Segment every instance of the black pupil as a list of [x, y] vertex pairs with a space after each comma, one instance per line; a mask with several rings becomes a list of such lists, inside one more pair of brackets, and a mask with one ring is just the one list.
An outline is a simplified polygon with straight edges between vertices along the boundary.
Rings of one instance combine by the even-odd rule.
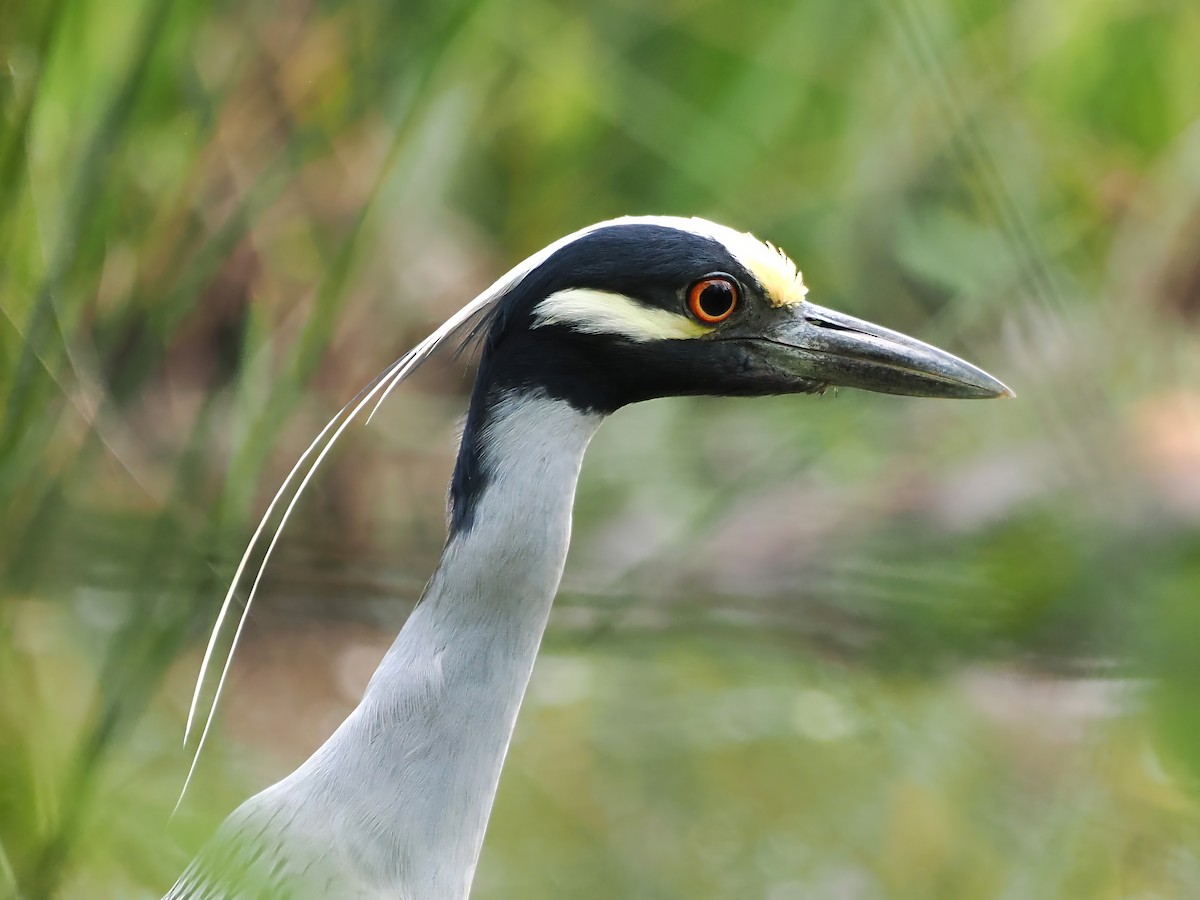
[[698, 302], [701, 309], [708, 317], [716, 318], [726, 315], [733, 306], [735, 297], [732, 285], [724, 281], [712, 281], [704, 286], [701, 290]]

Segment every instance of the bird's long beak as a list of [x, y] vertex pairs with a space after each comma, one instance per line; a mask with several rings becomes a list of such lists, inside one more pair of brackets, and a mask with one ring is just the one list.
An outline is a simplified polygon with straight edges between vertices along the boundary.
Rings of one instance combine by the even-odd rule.
[[977, 367], [942, 350], [897, 332], [845, 314], [805, 302], [796, 306], [794, 316], [772, 329], [769, 340], [777, 346], [776, 363], [800, 377], [823, 383], [894, 394], [936, 398], [981, 398], [1014, 397], [1015, 393], [1000, 381]]

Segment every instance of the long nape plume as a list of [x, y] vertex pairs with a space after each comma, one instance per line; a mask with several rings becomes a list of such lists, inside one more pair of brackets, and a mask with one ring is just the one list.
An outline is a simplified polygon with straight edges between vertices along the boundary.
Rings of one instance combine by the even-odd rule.
[[[184, 741], [186, 745], [197, 723], [200, 698], [213, 665], [216, 647], [225, 628], [238, 586], [242, 583], [249, 561], [263, 541], [267, 524], [282, 501], [287, 498], [282, 514], [267, 543], [266, 549], [255, 573], [219, 674], [211, 702], [175, 810], [179, 807], [192, 780], [212, 726], [220, 699], [253, 601], [264, 573], [285, 526], [309, 482], [329, 452], [351, 422], [374, 400], [374, 406], [368, 416], [368, 422], [390, 393], [447, 341], [463, 333], [471, 323], [492, 309], [531, 272], [558, 250], [590, 232], [607, 226], [651, 219], [628, 217], [598, 223], [579, 230], [556, 241], [511, 269], [378, 376], [332, 417], [297, 460], [267, 506], [236, 568], [205, 649], [188, 712]], [[289, 489], [298, 476], [300, 481], [289, 496]]]

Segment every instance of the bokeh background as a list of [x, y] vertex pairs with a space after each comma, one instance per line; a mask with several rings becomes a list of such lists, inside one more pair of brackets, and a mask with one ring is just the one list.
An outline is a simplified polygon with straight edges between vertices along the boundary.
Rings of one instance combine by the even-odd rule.
[[773, 240], [799, 261], [815, 300], [921, 336], [981, 364], [1017, 389], [1018, 401], [957, 403], [842, 393], [755, 401], [665, 400], [622, 411], [600, 433], [585, 464], [569, 568], [510, 755], [474, 898], [760, 898], [766, 900], [1200, 897], [1200, 69], [1200, 5], [1168, 0], [802, 0], [567, 3], [560, 0], [216, 0], [1, 0], [0, 11], [0, 898], [157, 898], [234, 804], [302, 760], [345, 714], [417, 596], [441, 549], [446, 484], [471, 361], [446, 357], [399, 390], [369, 427], [352, 427], [298, 508], [273, 560], [193, 789], [171, 818], [190, 757], [181, 733], [200, 652], [239, 555], [277, 484], [320, 425], [367, 381], [513, 263], [575, 227], [623, 213], [702, 214]]

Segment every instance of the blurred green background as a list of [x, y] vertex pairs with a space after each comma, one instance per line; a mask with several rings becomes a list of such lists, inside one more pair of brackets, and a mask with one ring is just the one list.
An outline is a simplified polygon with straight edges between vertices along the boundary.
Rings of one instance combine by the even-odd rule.
[[1200, 896], [1200, 110], [1200, 5], [1166, 0], [816, 0], [573, 4], [547, 0], [0, 1], [0, 875], [0, 898], [157, 898], [236, 802], [303, 760], [349, 709], [435, 564], [443, 536], [443, 500], [471, 366], [447, 357], [398, 391], [370, 427], [353, 427], [298, 509], [272, 564], [197, 781], [176, 817], [170, 815], [191, 755], [180, 742], [199, 651], [256, 517], [307, 441], [358, 388], [513, 263], [562, 234], [625, 213], [702, 214], [783, 245], [803, 268], [812, 299], [920, 336], [981, 364], [1017, 389], [1015, 403], [950, 403], [843, 393], [756, 401], [665, 400], [622, 411], [600, 432], [584, 468], [571, 561], [505, 772], [474, 898], [948, 898], [1187, 898]]

